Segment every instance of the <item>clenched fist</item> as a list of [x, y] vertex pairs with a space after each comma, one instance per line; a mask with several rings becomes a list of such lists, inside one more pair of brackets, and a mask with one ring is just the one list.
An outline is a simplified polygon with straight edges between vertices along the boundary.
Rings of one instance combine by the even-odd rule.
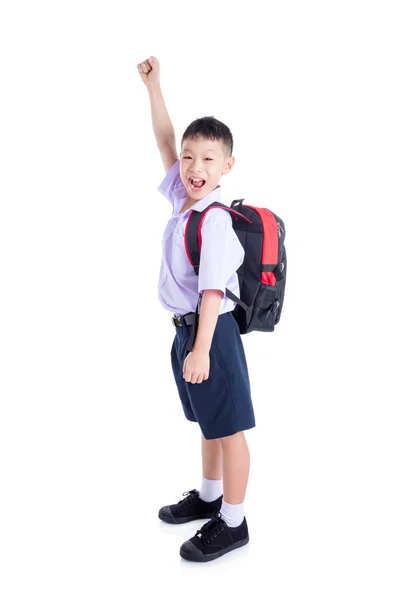
[[194, 350], [189, 353], [184, 362], [183, 371], [183, 378], [189, 383], [201, 383], [209, 378], [210, 362], [209, 352], [205, 352], [198, 350]]
[[137, 63], [137, 68], [143, 82], [146, 86], [159, 83], [159, 76], [160, 68], [158, 59], [154, 56], [150, 56], [149, 58], [138, 64]]

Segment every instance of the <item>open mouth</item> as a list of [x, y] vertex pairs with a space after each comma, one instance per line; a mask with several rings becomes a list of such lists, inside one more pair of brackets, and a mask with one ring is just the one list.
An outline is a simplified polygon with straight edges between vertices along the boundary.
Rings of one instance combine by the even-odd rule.
[[189, 178], [189, 185], [192, 191], [196, 192], [197, 191], [201, 190], [205, 184], [205, 179]]

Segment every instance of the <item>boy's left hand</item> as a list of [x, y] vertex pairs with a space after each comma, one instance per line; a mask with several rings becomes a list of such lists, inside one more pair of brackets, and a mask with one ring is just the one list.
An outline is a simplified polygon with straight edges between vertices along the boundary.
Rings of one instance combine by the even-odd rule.
[[210, 362], [209, 351], [194, 350], [189, 353], [184, 362], [183, 371], [183, 376], [186, 381], [192, 383], [202, 383], [203, 380], [207, 380], [209, 376]]

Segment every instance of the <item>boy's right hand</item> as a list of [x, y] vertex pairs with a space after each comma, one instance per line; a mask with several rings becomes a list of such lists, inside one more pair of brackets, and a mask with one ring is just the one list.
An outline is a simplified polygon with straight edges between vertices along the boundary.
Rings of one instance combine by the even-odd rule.
[[147, 59], [141, 63], [137, 64], [137, 68], [144, 84], [147, 86], [159, 83], [159, 73], [160, 69], [159, 66], [159, 62], [157, 58], [152, 56]]

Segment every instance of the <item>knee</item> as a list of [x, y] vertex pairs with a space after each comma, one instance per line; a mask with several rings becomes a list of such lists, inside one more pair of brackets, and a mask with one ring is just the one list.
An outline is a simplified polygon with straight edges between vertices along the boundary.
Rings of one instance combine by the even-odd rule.
[[226, 447], [235, 443], [240, 439], [242, 439], [244, 435], [242, 431], [241, 431], [234, 434], [227, 436], [219, 438], [217, 438], [218, 442], [220, 443], [222, 447]]
[[220, 439], [216, 438], [206, 438], [203, 433], [202, 435], [203, 441], [209, 444], [210, 445], [220, 445]]

